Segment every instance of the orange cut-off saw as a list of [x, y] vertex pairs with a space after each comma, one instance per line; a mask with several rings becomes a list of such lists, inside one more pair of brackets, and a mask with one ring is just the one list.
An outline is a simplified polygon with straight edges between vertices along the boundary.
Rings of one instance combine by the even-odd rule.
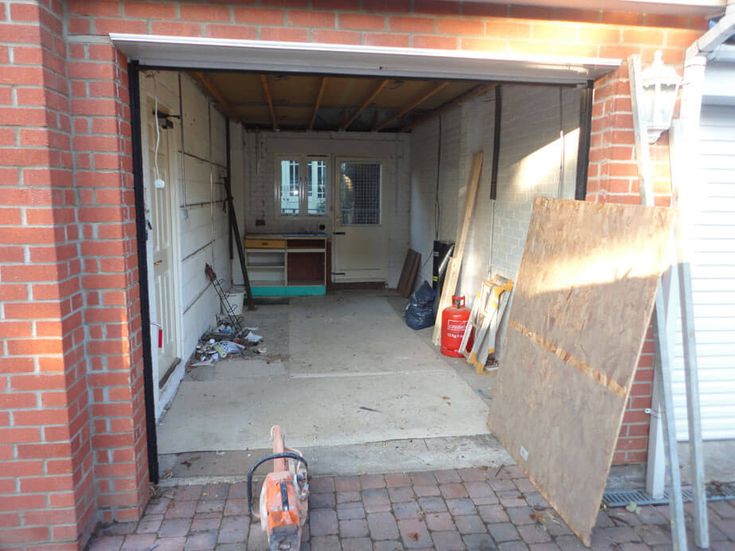
[[[271, 436], [273, 444], [273, 453], [258, 460], [250, 469], [247, 476], [247, 485], [248, 507], [252, 518], [259, 518], [263, 530], [267, 536], [270, 551], [299, 551], [301, 543], [302, 529], [308, 517], [308, 485], [307, 462], [298, 450], [286, 448], [283, 434], [280, 426], [276, 425], [271, 428]], [[273, 471], [268, 473], [262, 486], [258, 513], [253, 513], [252, 485], [254, 473], [259, 466], [269, 461], [274, 461]]]

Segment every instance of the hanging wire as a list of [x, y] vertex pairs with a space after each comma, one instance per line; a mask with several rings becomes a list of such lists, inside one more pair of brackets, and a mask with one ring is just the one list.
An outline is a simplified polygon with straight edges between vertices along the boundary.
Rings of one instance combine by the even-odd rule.
[[440, 114], [437, 118], [438, 124], [437, 149], [436, 158], [436, 174], [435, 197], [435, 240], [439, 240], [439, 229], [441, 218], [441, 207], [439, 198], [440, 182], [441, 157], [442, 153], [442, 117]]
[[154, 152], [154, 163], [155, 177], [154, 188], [160, 179], [159, 164], [159, 159], [158, 159], [160, 143], [160, 127], [158, 115], [158, 99], [157, 97], [156, 82], [154, 78], [154, 121], [156, 132], [156, 138]]
[[563, 96], [563, 88], [559, 86], [559, 131], [560, 153], [559, 175], [558, 188], [558, 197], [562, 199], [564, 190], [565, 162], [565, 148], [564, 125]]

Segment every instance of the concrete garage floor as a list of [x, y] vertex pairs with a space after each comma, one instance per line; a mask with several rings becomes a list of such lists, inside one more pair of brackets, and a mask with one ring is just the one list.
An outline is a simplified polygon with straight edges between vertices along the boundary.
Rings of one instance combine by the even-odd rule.
[[188, 372], [172, 405], [159, 424], [158, 437], [161, 470], [164, 478], [243, 477], [249, 464], [268, 451], [270, 425], [279, 422], [287, 433], [287, 445], [302, 449], [309, 458], [312, 473], [344, 474], [501, 465], [513, 463], [504, 450], [489, 434], [486, 425], [492, 376], [476, 376], [465, 362], [442, 357], [430, 342], [431, 329], [415, 332], [406, 326], [401, 316], [406, 300], [388, 292], [340, 292], [323, 297], [291, 298], [288, 305], [261, 305], [256, 312], [246, 312], [245, 324], [258, 326], [267, 353], [247, 359], [224, 360], [213, 366], [194, 368]]

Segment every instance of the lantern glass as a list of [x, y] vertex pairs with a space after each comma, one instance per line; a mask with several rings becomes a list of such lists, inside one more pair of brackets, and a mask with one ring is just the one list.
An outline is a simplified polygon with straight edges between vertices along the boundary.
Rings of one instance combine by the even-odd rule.
[[669, 129], [673, 115], [680, 78], [673, 67], [664, 65], [661, 52], [657, 50], [653, 64], [641, 72], [641, 82], [642, 96], [640, 100], [640, 116], [648, 131], [648, 143], [654, 143], [663, 132]]

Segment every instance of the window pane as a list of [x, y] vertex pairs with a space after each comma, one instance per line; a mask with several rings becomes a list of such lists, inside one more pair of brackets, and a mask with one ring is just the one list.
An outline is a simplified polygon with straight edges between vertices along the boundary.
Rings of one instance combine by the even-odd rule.
[[381, 163], [353, 162], [342, 162], [340, 166], [340, 216], [342, 225], [363, 225], [380, 224], [381, 184]]
[[298, 215], [300, 202], [299, 177], [299, 162], [295, 160], [280, 160], [280, 204], [281, 214], [288, 215]]
[[306, 182], [307, 186], [306, 190], [308, 201], [308, 215], [324, 215], [326, 211], [327, 165], [325, 161], [319, 160], [313, 160], [308, 162], [307, 167], [307, 178]]

